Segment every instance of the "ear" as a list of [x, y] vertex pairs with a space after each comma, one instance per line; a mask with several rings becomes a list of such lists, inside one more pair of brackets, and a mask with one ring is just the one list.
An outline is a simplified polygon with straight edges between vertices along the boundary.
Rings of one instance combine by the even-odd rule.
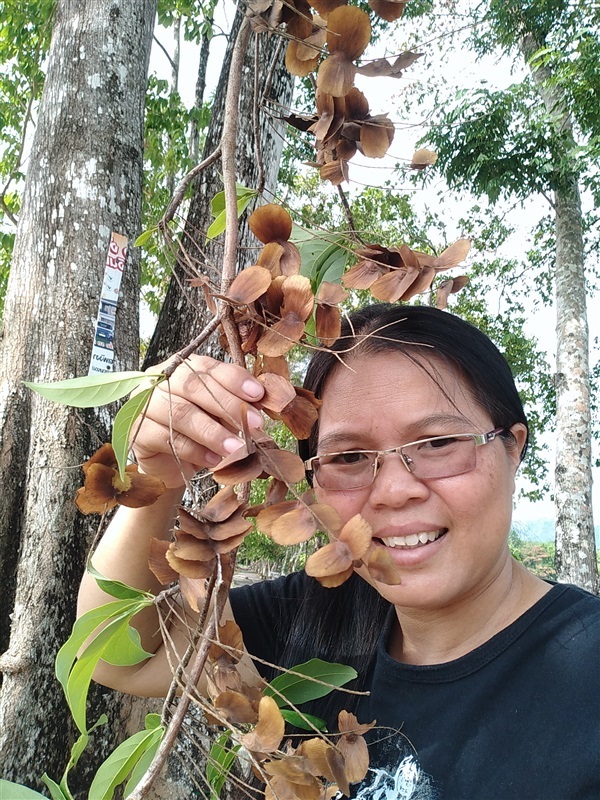
[[526, 426], [521, 423], [517, 423], [511, 427], [510, 430], [515, 440], [515, 446], [508, 451], [514, 460], [515, 470], [518, 468], [521, 458], [521, 453], [526, 442], [527, 441], [528, 433]]

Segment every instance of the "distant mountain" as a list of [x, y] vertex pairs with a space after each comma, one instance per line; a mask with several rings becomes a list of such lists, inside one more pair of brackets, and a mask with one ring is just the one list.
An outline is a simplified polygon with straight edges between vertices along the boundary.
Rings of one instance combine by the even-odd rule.
[[[549, 542], [554, 540], [555, 527], [553, 519], [542, 518], [533, 520], [521, 521], [515, 520], [513, 523], [513, 528], [522, 538], [530, 541], [543, 542]], [[600, 524], [595, 526], [595, 535], [596, 543], [600, 548]]]

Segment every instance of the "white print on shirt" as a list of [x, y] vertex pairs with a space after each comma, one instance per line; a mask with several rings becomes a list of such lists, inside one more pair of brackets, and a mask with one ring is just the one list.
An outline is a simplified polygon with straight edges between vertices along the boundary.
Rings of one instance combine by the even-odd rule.
[[356, 796], [356, 800], [435, 800], [438, 796], [432, 786], [430, 777], [423, 772], [413, 755], [407, 755], [399, 763], [394, 773], [385, 769], [373, 768], [369, 770], [372, 780], [368, 774]]

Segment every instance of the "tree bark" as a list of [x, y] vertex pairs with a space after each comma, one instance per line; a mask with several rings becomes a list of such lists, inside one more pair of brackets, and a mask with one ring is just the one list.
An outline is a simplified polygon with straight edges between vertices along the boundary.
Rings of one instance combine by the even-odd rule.
[[[555, 533], [557, 578], [562, 582], [573, 583], [598, 594], [600, 583], [597, 566], [592, 504], [591, 421], [588, 324], [587, 320], [585, 262], [580, 195], [576, 167], [563, 169], [554, 194], [556, 244], [555, 285], [557, 352], [555, 381], [557, 409], [555, 487], [556, 529]], [[548, 68], [531, 66], [532, 76], [552, 123], [555, 134], [562, 139], [564, 146], [563, 161], [569, 164], [569, 153], [576, 149], [567, 102], [558, 84], [552, 83]], [[521, 48], [527, 63], [531, 65], [531, 58], [543, 45], [528, 35], [521, 41]]]
[[[83, 518], [72, 500], [82, 476], [79, 466], [109, 436], [107, 411], [82, 411], [53, 404], [23, 388], [22, 380], [49, 381], [87, 374], [111, 230], [135, 239], [140, 229], [144, 99], [156, 0], [128, 3], [117, 0], [58, 0], [47, 74], [30, 160], [6, 299], [0, 353], [0, 574], [2, 588], [1, 639], [3, 683], [0, 692], [0, 761], [2, 778], [38, 787], [42, 771], [59, 780], [74, 737], [73, 725], [53, 670], [53, 662], [73, 623], [77, 588], [98, 519]], [[139, 347], [138, 320], [139, 260], [132, 248], [124, 270], [116, 319], [114, 369], [137, 368]], [[88, 774], [123, 735], [129, 707], [104, 690], [95, 690], [89, 714], [90, 722], [99, 716], [98, 700], [109, 716], [108, 735], [94, 734], [94, 755], [71, 781], [75, 791], [89, 784]]]
[[[206, 231], [212, 221], [210, 206], [212, 198], [224, 188], [219, 174], [220, 166], [219, 162], [202, 173], [196, 181], [182, 240], [187, 257], [180, 251], [157, 325], [146, 355], [145, 366], [155, 364], [182, 347], [201, 331], [211, 316], [205, 304], [201, 290], [191, 288], [185, 284], [193, 269], [208, 275], [218, 287], [220, 280], [220, 265], [223, 249], [222, 236], [215, 241], [206, 242]], [[254, 61], [254, 48], [252, 38], [245, 63], [238, 110], [240, 121], [237, 143], [238, 182], [250, 188], [258, 186], [258, 167], [252, 116]], [[283, 53], [279, 51], [279, 36], [268, 37], [262, 36], [261, 41], [261, 56], [259, 92], [263, 92], [273, 58], [277, 53], [277, 60], [270, 86], [269, 100], [286, 107], [291, 102], [293, 79], [283, 65]], [[244, 13], [238, 9], [233, 23], [217, 89], [203, 153], [203, 159], [216, 149], [221, 140], [226, 89], [232, 50]], [[268, 118], [263, 114], [259, 133], [266, 175], [266, 199], [270, 202], [275, 192], [279, 163], [283, 147], [284, 131], [280, 122]], [[250, 234], [244, 218], [240, 227], [240, 254], [238, 258], [238, 270], [250, 264], [258, 251], [258, 241]], [[203, 352], [216, 357], [223, 357], [217, 341], [214, 337]]]

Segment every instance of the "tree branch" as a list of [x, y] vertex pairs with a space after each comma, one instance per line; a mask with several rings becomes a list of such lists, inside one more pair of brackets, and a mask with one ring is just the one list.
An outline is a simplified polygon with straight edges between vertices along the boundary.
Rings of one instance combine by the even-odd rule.
[[221, 154], [221, 146], [219, 146], [205, 159], [190, 170], [184, 177], [173, 193], [173, 196], [165, 212], [158, 225], [160, 229], [164, 229], [168, 223], [172, 220], [178, 208], [182, 201], [188, 187], [198, 174], [217, 160]]
[[346, 195], [342, 187], [338, 184], [337, 189], [350, 228], [349, 232], [352, 238], [359, 244], [364, 244], [364, 242], [358, 234], [355, 221]]
[[166, 49], [156, 36], [157, 35], [153, 35], [153, 40], [159, 47], [164, 53], [168, 60], [172, 70], [176, 70], [176, 66], [172, 58]]
[[[236, 145], [239, 99], [241, 88], [242, 70], [251, 30], [248, 18], [244, 16], [237, 38], [232, 57], [224, 109], [224, 123], [221, 144], [226, 220], [222, 278], [220, 294], [225, 296], [236, 275], [237, 262], [238, 228], [236, 177]], [[245, 359], [242, 351], [238, 332], [233, 320], [233, 312], [231, 308], [220, 301], [223, 328], [227, 338], [233, 362], [241, 366], [245, 366]]]
[[260, 38], [258, 34], [255, 34], [255, 52], [254, 75], [253, 112], [254, 139], [258, 170], [258, 182], [257, 189], [260, 196], [263, 193], [265, 184], [265, 175], [262, 157], [262, 153], [259, 124], [259, 105], [258, 94], [259, 84], [258, 80], [260, 57]]

